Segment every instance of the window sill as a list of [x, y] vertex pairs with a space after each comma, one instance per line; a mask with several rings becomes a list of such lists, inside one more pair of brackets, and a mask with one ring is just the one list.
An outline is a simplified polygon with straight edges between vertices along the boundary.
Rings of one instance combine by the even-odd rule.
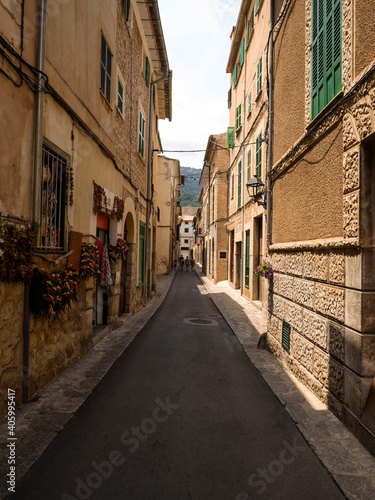
[[308, 131], [316, 126], [320, 123], [324, 121], [328, 114], [333, 112], [335, 108], [343, 97], [344, 93], [343, 91], [340, 91], [315, 117], [311, 119], [310, 123], [306, 126], [306, 130]]

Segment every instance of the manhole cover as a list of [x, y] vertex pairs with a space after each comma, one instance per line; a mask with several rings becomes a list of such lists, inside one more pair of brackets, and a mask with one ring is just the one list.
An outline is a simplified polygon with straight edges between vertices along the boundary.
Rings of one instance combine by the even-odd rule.
[[188, 324], [202, 325], [209, 326], [215, 326], [218, 324], [215, 320], [199, 318], [185, 318], [183, 321]]
[[212, 324], [212, 321], [203, 319], [191, 319], [190, 321], [191, 323], [200, 324]]

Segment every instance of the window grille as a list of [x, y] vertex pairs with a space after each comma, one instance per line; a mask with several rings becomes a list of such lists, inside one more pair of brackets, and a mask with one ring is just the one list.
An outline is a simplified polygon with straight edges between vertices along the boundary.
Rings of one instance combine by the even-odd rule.
[[118, 83], [117, 100], [117, 106], [121, 114], [123, 115], [124, 111], [124, 87], [120, 79], [118, 79]]
[[139, 113], [138, 135], [138, 153], [139, 153], [143, 156], [144, 156], [145, 136], [145, 120], [141, 111]]
[[53, 251], [60, 251], [64, 250], [65, 211], [66, 187], [67, 164], [66, 160], [45, 146], [43, 146], [42, 155], [41, 201], [40, 210], [40, 225], [37, 242], [37, 247], [40, 250]]

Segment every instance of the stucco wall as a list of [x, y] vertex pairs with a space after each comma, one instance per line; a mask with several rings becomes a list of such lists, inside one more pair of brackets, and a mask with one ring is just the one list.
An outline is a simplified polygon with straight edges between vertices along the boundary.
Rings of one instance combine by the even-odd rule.
[[[274, 49], [274, 68], [273, 72], [274, 88], [274, 103], [273, 126], [275, 132], [273, 138], [273, 160], [275, 164], [288, 148], [295, 143], [305, 130], [305, 118], [304, 114], [305, 100], [305, 73], [304, 69], [305, 55], [305, 47], [303, 42], [305, 38], [305, 2], [292, 0], [282, 24], [277, 28]], [[280, 108], [285, 111], [280, 113]]]
[[287, 171], [274, 181], [273, 190], [273, 220], [273, 243], [295, 242], [343, 236], [343, 205], [342, 126], [338, 125], [311, 148], [302, 159], [296, 161]]

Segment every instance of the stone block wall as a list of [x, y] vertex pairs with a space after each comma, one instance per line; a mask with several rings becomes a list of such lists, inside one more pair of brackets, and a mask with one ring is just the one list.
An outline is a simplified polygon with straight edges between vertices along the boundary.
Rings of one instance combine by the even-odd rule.
[[[327, 404], [338, 417], [345, 420], [345, 415], [348, 411], [352, 417], [359, 420], [365, 408], [370, 388], [375, 372], [375, 337], [373, 315], [373, 306], [374, 294], [361, 292], [347, 287], [349, 276], [345, 279], [345, 271], [353, 260], [353, 249], [319, 249], [302, 251], [279, 251], [272, 254], [272, 261], [275, 274], [269, 298], [269, 315], [268, 336], [270, 350], [277, 356], [284, 359], [298, 378], [323, 401]], [[284, 320], [291, 325], [290, 347], [289, 353], [282, 346], [282, 324]]]
[[0, 418], [6, 414], [6, 405], [8, 392], [8, 388], [15, 390], [16, 398], [16, 405], [20, 404], [22, 399], [22, 355], [23, 343], [22, 339], [24, 286], [20, 284], [10, 285], [0, 282]]

